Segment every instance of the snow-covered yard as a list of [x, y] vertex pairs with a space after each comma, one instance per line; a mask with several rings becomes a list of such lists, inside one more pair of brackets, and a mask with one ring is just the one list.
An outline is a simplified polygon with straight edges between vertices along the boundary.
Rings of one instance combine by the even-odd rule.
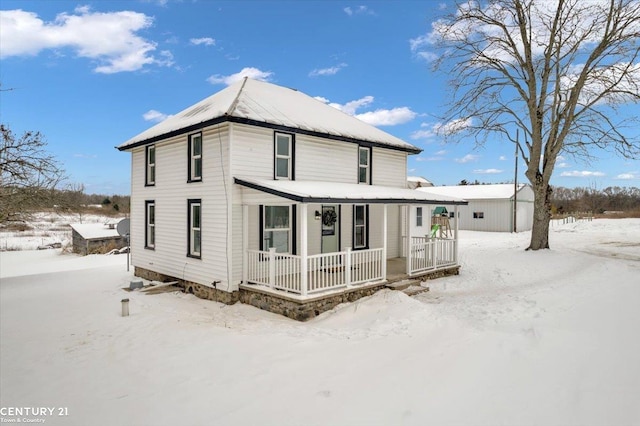
[[[124, 291], [133, 275], [126, 271], [126, 256], [62, 256], [58, 250], [0, 253], [0, 406], [5, 410], [27, 407], [56, 407], [53, 415], [0, 416], [4, 419], [43, 418], [47, 424], [74, 425], [494, 425], [640, 425], [640, 219], [600, 220], [552, 226], [551, 251], [524, 252], [530, 234], [461, 232], [461, 272], [459, 276], [428, 282], [432, 291], [411, 297], [399, 292], [385, 291], [351, 304], [346, 304], [303, 324], [244, 305], [226, 306], [177, 292], [153, 295]], [[130, 298], [130, 317], [121, 317], [121, 298]]]

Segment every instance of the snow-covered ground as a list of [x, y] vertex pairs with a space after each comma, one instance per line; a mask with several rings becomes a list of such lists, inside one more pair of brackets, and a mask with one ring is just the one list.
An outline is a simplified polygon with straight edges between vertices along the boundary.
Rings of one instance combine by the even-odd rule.
[[[640, 219], [600, 220], [552, 226], [550, 251], [524, 252], [530, 233], [512, 234], [462, 232], [460, 252], [463, 267], [459, 276], [429, 282], [432, 291], [412, 297], [388, 290], [339, 307], [303, 324], [244, 305], [227, 306], [177, 292], [153, 295], [124, 291], [133, 275], [126, 271], [126, 256], [62, 256], [58, 250], [0, 253], [0, 405], [4, 411], [24, 407], [55, 407], [53, 415], [0, 416], [4, 419], [43, 418], [47, 424], [72, 425], [631, 425], [640, 425]], [[122, 298], [130, 298], [130, 317], [120, 317]]]

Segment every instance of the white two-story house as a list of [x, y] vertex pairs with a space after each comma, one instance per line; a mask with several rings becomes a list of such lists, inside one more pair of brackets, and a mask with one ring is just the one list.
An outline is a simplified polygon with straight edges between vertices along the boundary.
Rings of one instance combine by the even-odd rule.
[[421, 236], [411, 236], [411, 228], [403, 229], [401, 214], [414, 206], [467, 204], [464, 200], [407, 189], [407, 156], [421, 152], [418, 148], [296, 90], [245, 78], [121, 144], [117, 149], [132, 153], [131, 212], [131, 253], [136, 275], [150, 280], [175, 281], [198, 296], [228, 303], [239, 301], [304, 320], [347, 300], [354, 300], [383, 287], [392, 278], [438, 273], [457, 273], [457, 233], [453, 238], [432, 240]]

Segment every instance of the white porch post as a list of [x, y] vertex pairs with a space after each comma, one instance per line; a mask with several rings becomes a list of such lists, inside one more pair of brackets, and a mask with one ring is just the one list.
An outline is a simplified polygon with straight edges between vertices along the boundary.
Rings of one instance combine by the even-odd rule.
[[387, 204], [383, 204], [383, 222], [382, 226], [383, 226], [382, 232], [383, 240], [382, 265], [382, 278], [386, 280], [387, 272], [387, 231], [388, 211]]
[[276, 247], [272, 247], [268, 249], [269, 253], [269, 287], [274, 288], [275, 288], [276, 280], [276, 264], [275, 266], [276, 258]]
[[308, 204], [303, 203], [299, 204], [300, 208], [299, 210], [300, 214], [300, 256], [301, 260], [300, 273], [301, 295], [306, 297], [308, 289], [308, 262], [307, 258], [308, 254], [308, 222], [307, 218]]
[[411, 228], [412, 214], [412, 205], [407, 205], [407, 217], [405, 223], [405, 227], [406, 241], [405, 245], [406, 259], [406, 274], [409, 275], [411, 274], [412, 258], [411, 248], [412, 244]]
[[454, 205], [454, 219], [455, 223], [454, 230], [454, 246], [455, 244], [454, 253], [454, 260], [457, 266], [458, 262], [458, 248], [459, 244], [458, 237], [458, 232], [459, 228], [458, 224], [459, 220], [458, 215], [458, 205]]
[[242, 266], [242, 282], [246, 285], [248, 282], [248, 242], [249, 238], [248, 234], [249, 230], [249, 209], [247, 204], [242, 205]]

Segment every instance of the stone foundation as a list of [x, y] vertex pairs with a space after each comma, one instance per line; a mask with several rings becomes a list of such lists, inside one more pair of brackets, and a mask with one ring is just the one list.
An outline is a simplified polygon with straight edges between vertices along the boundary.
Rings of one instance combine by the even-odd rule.
[[[352, 302], [364, 297], [369, 296], [384, 288], [388, 283], [386, 282], [372, 285], [368, 285], [347, 289], [341, 292], [323, 294], [303, 300], [283, 293], [275, 294], [258, 286], [248, 285], [241, 285], [240, 291], [229, 292], [162, 274], [135, 266], [134, 275], [148, 280], [162, 282], [177, 281], [177, 286], [182, 288], [186, 293], [190, 293], [200, 298], [227, 304], [233, 304], [239, 301], [246, 304], [299, 321], [306, 321], [343, 303]], [[460, 266], [445, 269], [411, 277], [411, 279], [422, 280], [428, 280], [453, 275], [458, 275]]]
[[201, 298], [227, 304], [235, 304], [239, 299], [239, 291], [229, 292], [189, 281], [170, 276], [135, 266], [134, 271], [134, 275], [151, 281], [168, 282], [173, 281], [177, 281], [177, 286], [183, 289], [185, 293], [189, 293]]
[[341, 303], [352, 302], [364, 297], [369, 296], [382, 289], [385, 288], [386, 282], [361, 288], [348, 289], [340, 293], [333, 293], [317, 296], [314, 298], [302, 301], [285, 295], [280, 296], [250, 285], [242, 285], [240, 291], [240, 301], [267, 311], [278, 314], [300, 321], [306, 321], [322, 313], [332, 309]]

